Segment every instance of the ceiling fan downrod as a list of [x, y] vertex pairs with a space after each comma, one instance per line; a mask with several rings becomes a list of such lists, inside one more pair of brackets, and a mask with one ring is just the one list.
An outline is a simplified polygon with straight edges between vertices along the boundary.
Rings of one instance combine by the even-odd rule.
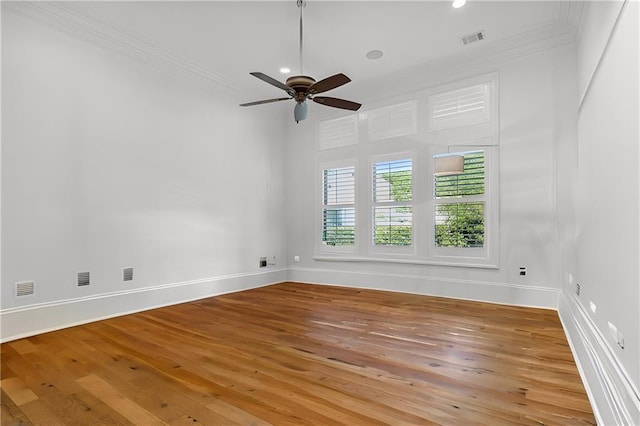
[[303, 75], [303, 9], [306, 5], [306, 0], [297, 0], [297, 5], [300, 11], [299, 30], [299, 63], [300, 75]]
[[343, 99], [317, 95], [339, 87], [351, 81], [347, 76], [341, 73], [316, 81], [313, 77], [303, 75], [303, 9], [306, 5], [306, 0], [295, 0], [300, 11], [299, 34], [300, 38], [299, 53], [300, 75], [288, 77], [285, 84], [261, 72], [251, 72], [250, 74], [259, 79], [286, 92], [288, 97], [277, 98], [240, 104], [241, 107], [258, 105], [292, 99], [297, 103], [294, 109], [294, 118], [296, 122], [304, 120], [307, 116], [308, 105], [307, 100], [330, 107], [343, 109], [353, 111], [357, 111], [361, 106], [361, 104]]

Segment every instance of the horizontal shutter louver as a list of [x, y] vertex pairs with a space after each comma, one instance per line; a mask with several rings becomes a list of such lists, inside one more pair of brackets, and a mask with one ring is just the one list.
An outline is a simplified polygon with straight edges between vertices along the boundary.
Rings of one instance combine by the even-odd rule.
[[322, 150], [332, 149], [357, 144], [358, 138], [357, 116], [353, 115], [336, 119], [321, 121], [318, 128], [319, 148]]
[[417, 132], [417, 106], [416, 102], [408, 102], [391, 106], [370, 111], [367, 113], [369, 126], [369, 139], [372, 141], [401, 136], [412, 135]]
[[323, 201], [322, 224], [322, 241], [325, 245], [334, 246], [355, 245], [355, 167], [345, 167], [343, 168], [325, 169], [323, 172]]
[[434, 176], [434, 231], [436, 247], [475, 248], [484, 248], [485, 230], [485, 204], [483, 200], [477, 201], [478, 197], [482, 198], [485, 193], [485, 158], [484, 151], [474, 151], [476, 152], [456, 153], [464, 156], [464, 174], [449, 176]]
[[465, 88], [434, 95], [429, 96], [429, 121], [431, 130], [438, 130], [455, 127], [485, 122], [489, 120], [489, 107], [488, 109], [490, 83], [484, 83]]
[[374, 207], [373, 212], [373, 245], [378, 246], [411, 246], [413, 238], [412, 223], [412, 201], [413, 197], [412, 182], [412, 159], [407, 159], [373, 163], [373, 186], [372, 190]]

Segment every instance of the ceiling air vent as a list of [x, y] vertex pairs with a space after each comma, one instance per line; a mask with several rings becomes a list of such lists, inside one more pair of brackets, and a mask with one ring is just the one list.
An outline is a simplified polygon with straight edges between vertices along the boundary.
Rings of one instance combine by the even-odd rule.
[[133, 279], [133, 269], [132, 267], [128, 267], [123, 269], [123, 281], [132, 281]]
[[483, 31], [478, 31], [461, 37], [461, 39], [464, 45], [465, 45], [483, 40], [485, 38], [484, 33]]
[[78, 272], [77, 275], [77, 285], [80, 286], [86, 286], [90, 284], [90, 273], [88, 272]]
[[20, 282], [15, 282], [15, 295], [18, 297], [32, 295], [34, 294], [35, 281], [22, 281]]

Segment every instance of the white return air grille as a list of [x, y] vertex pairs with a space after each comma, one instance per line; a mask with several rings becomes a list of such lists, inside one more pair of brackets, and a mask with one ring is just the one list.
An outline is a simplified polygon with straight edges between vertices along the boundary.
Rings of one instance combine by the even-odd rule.
[[88, 272], [78, 272], [77, 275], [77, 285], [80, 286], [88, 286], [90, 283], [90, 273]]
[[126, 267], [128, 268], [123, 268], [123, 281], [132, 281], [133, 279], [133, 267]]
[[429, 116], [430, 130], [438, 130], [468, 125], [481, 123], [489, 121], [490, 84], [488, 82], [429, 96]]
[[466, 45], [480, 41], [484, 40], [485, 36], [483, 31], [478, 31], [473, 33], [465, 35], [466, 36], [461, 37], [461, 39], [464, 45]]
[[358, 124], [356, 115], [349, 116], [336, 119], [321, 121], [318, 128], [319, 148], [320, 150], [324, 150], [342, 147], [357, 144], [358, 140]]
[[35, 281], [21, 281], [19, 282], [15, 282], [15, 295], [16, 297], [20, 297], [32, 295], [34, 294], [35, 285]]

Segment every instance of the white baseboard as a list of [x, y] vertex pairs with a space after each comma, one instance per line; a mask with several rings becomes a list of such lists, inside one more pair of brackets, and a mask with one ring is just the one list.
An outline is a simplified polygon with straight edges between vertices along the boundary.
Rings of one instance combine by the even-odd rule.
[[161, 307], [278, 283], [286, 281], [287, 269], [280, 269], [254, 273], [249, 273], [209, 278], [109, 293], [71, 299], [11, 308], [0, 311], [0, 325], [1, 329], [0, 342], [5, 342], [82, 324]]
[[452, 298], [511, 305], [552, 309], [557, 309], [559, 289], [479, 281], [412, 275], [384, 274], [363, 272], [352, 272], [336, 270], [305, 268], [288, 268], [288, 281], [307, 283], [355, 287]]
[[640, 393], [602, 334], [584, 308], [573, 296], [562, 291], [558, 309], [561, 320], [594, 412], [598, 425], [640, 425]]

